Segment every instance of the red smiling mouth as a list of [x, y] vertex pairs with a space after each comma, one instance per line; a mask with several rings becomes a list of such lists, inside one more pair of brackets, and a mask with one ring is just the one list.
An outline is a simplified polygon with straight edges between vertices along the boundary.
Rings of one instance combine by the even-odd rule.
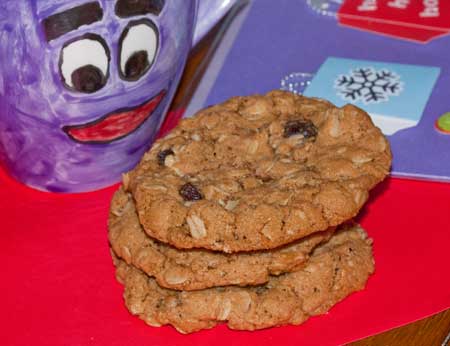
[[79, 125], [72, 125], [64, 126], [63, 129], [73, 140], [83, 143], [107, 143], [125, 137], [140, 127], [145, 120], [150, 117], [153, 112], [158, 106], [167, 92], [164, 90], [148, 101], [136, 107], [118, 110], [92, 122]]

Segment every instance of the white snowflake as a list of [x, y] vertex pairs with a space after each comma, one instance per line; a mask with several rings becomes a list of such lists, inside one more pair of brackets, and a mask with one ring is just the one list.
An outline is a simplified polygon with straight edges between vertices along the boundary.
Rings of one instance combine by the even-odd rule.
[[390, 96], [398, 96], [403, 90], [403, 83], [400, 78], [395, 72], [384, 69], [378, 71], [372, 67], [362, 67], [350, 71], [349, 75], [339, 75], [335, 82], [334, 86], [338, 91], [338, 93], [344, 100], [352, 102], [361, 101], [365, 104], [377, 103], [381, 102], [388, 101]]

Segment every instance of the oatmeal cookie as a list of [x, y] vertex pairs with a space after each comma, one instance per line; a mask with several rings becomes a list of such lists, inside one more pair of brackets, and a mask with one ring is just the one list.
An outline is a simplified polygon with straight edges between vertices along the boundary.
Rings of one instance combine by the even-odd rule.
[[269, 279], [269, 275], [277, 275], [298, 270], [302, 267], [309, 257], [310, 252], [320, 243], [329, 239], [334, 230], [315, 233], [292, 244], [272, 250], [249, 252], [245, 253], [229, 254], [202, 249], [195, 249], [179, 250], [169, 245], [157, 241], [148, 236], [143, 230], [139, 222], [133, 201], [130, 195], [119, 189], [114, 196], [112, 201], [109, 220], [109, 238], [112, 249], [116, 255], [127, 263], [135, 266], [150, 276], [155, 278], [159, 286], [169, 288], [181, 290], [194, 290], [217, 286], [234, 285], [256, 285], [266, 283]]
[[126, 305], [131, 313], [138, 316], [151, 326], [172, 325], [180, 332], [187, 333], [209, 328], [225, 321], [230, 329], [253, 330], [288, 324], [300, 324], [312, 316], [325, 313], [335, 304], [353, 292], [364, 288], [366, 281], [374, 269], [371, 247], [371, 242], [361, 229], [356, 228], [334, 234], [329, 242], [316, 248], [305, 267], [298, 271], [271, 278], [265, 285], [252, 287], [227, 286], [194, 291], [179, 291], [161, 288], [154, 279], [146, 275], [141, 271], [116, 258], [117, 279], [125, 285], [124, 297]]
[[318, 231], [324, 231], [354, 217], [368, 198], [368, 192], [389, 173], [391, 154], [388, 142], [381, 132], [372, 122], [368, 114], [355, 106], [349, 105], [339, 108], [324, 100], [309, 98], [281, 91], [274, 91], [267, 94], [233, 98], [221, 104], [205, 109], [192, 118], [184, 119], [169, 135], [155, 143], [135, 169], [124, 177], [124, 187], [133, 194], [141, 224], [150, 236], [179, 248], [204, 248], [226, 252], [233, 252], [270, 249], [286, 244]]

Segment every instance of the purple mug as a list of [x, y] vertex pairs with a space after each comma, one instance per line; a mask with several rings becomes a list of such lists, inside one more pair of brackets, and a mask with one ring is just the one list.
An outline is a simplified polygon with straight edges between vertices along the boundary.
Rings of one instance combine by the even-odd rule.
[[180, 78], [189, 50], [226, 12], [234, 4], [233, 0], [0, 0], [0, 162], [9, 174], [25, 184], [44, 191], [63, 192], [80, 192], [98, 189], [119, 181], [122, 173], [133, 168], [153, 141], [163, 120]]

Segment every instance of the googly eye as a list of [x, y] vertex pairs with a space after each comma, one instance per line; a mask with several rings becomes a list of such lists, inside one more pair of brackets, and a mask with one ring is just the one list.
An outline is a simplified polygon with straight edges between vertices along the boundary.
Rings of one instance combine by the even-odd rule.
[[71, 42], [64, 46], [61, 52], [60, 63], [60, 72], [65, 86], [69, 89], [84, 93], [92, 93], [97, 91], [104, 87], [106, 83], [109, 69], [109, 64], [110, 58], [108, 49], [106, 44], [100, 36], [90, 34]]
[[120, 56], [119, 60], [121, 77], [126, 80], [133, 81], [137, 80], [143, 76], [149, 69], [153, 63], [158, 49], [158, 31], [155, 25], [148, 20], [140, 20], [142, 21], [131, 22], [122, 34], [120, 41]]

